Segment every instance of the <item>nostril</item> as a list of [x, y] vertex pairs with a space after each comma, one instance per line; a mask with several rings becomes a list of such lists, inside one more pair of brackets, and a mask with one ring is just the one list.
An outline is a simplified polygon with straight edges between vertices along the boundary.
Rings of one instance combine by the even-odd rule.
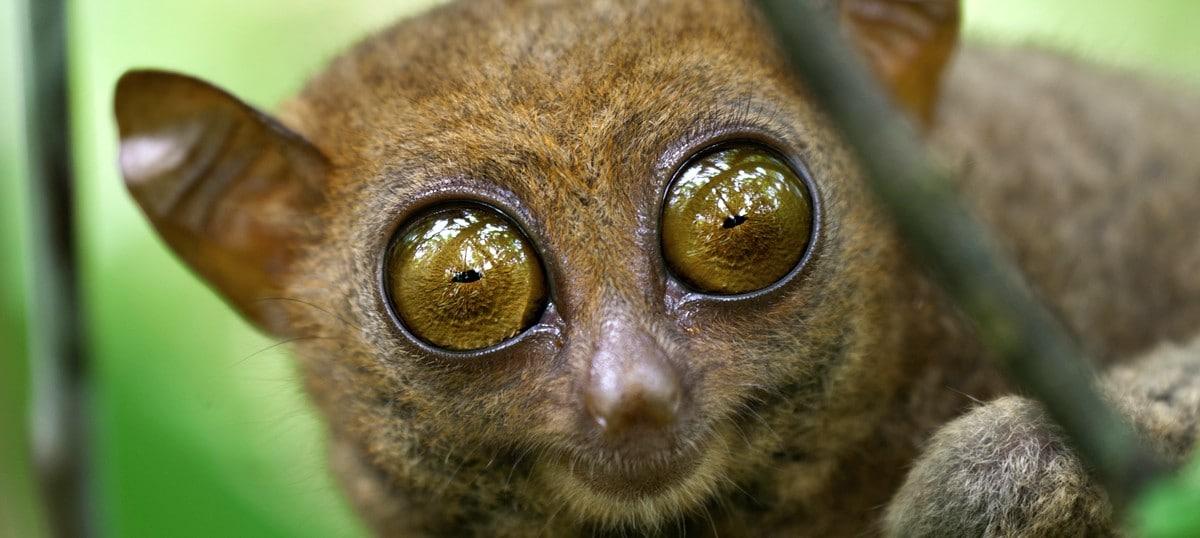
[[623, 360], [597, 356], [597, 363], [604, 365], [620, 365], [618, 368], [595, 368], [586, 398], [586, 406], [600, 428], [608, 435], [619, 435], [633, 427], [656, 429], [666, 428], [675, 422], [681, 405], [682, 393], [678, 373], [661, 357], [642, 357]]

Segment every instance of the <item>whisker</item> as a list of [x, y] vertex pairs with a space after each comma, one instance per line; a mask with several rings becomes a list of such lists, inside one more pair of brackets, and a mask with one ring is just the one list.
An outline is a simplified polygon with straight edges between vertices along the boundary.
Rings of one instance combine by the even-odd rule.
[[719, 538], [719, 532], [716, 525], [714, 518], [712, 516], [711, 511], [706, 504], [703, 508], [705, 517], [710, 525], [714, 538]]
[[302, 336], [287, 338], [262, 348], [241, 358], [230, 365], [232, 367], [238, 366], [250, 359], [256, 356], [284, 345], [299, 341], [307, 340], [334, 339], [334, 337], [319, 335], [314, 335], [310, 336]]
[[[744, 488], [735, 481], [722, 473], [720, 480], [728, 484], [738, 491], [740, 494], [745, 496], [756, 504], [761, 504], [757, 499]], [[725, 500], [719, 498], [719, 502], [726, 502]]]
[[986, 403], [970, 394], [953, 387], [947, 385], [943, 387], [967, 398], [973, 402], [978, 405], [982, 405]]
[[484, 474], [488, 472], [496, 461], [502, 451], [497, 449], [492, 451], [488, 461], [483, 466], [478, 468], [475, 474], [467, 484], [469, 487], [475, 485]]
[[549, 517], [539, 533], [539, 536], [544, 533], [550, 536], [551, 526], [558, 514], [562, 512], [566, 505], [565, 503], [561, 503], [558, 508], [553, 511]]
[[311, 307], [312, 308], [335, 318], [344, 324], [360, 331], [365, 331], [362, 327], [347, 320], [339, 314], [311, 302], [296, 298], [288, 297], [264, 297], [255, 300], [258, 301], [288, 301]]
[[504, 490], [508, 489], [513, 476], [524, 457], [534, 450], [534, 446], [530, 444], [523, 452], [518, 455], [517, 459], [513, 462], [512, 467], [504, 483]]
[[[472, 450], [462, 457], [456, 467], [439, 490], [436, 496], [441, 497], [449, 489], [457, 475], [479, 448], [477, 444]], [[448, 455], [447, 462], [450, 458]]]

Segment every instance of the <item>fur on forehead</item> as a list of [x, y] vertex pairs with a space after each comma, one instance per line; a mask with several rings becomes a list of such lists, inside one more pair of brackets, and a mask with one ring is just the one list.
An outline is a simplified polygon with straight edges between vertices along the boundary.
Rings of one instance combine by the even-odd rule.
[[[579, 189], [601, 188], [593, 180], [610, 152], [626, 159], [644, 135], [666, 131], [674, 123], [681, 136], [708, 123], [731, 123], [740, 109], [763, 108], [759, 100], [781, 101], [765, 80], [784, 80], [782, 66], [757, 29], [753, 13], [744, 2], [640, 1], [561, 3], [484, 1], [453, 4], [397, 26], [358, 45], [313, 81], [284, 114], [339, 167], [376, 166], [402, 170], [418, 159], [427, 167], [449, 162], [462, 167], [544, 169], [547, 163], [574, 174], [564, 174], [563, 181], [577, 181]], [[470, 35], [472, 39], [454, 39], [454, 34]]]

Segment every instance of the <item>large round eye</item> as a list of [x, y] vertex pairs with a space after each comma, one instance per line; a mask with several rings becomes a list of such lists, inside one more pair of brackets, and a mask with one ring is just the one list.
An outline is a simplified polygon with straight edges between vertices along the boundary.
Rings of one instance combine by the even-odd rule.
[[436, 209], [413, 220], [402, 229], [391, 249], [386, 278], [395, 311], [412, 334], [434, 346], [456, 351], [480, 349], [500, 343], [516, 335], [536, 322], [546, 302], [546, 283], [539, 259], [529, 242], [512, 222], [490, 208], [478, 205], [462, 205]]
[[675, 275], [699, 291], [716, 294], [742, 294], [763, 288], [786, 276], [802, 258], [809, 242], [813, 224], [812, 204], [805, 185], [792, 168], [772, 151], [750, 144], [718, 147], [689, 161], [677, 174], [666, 196], [661, 226], [662, 243], [665, 260]]

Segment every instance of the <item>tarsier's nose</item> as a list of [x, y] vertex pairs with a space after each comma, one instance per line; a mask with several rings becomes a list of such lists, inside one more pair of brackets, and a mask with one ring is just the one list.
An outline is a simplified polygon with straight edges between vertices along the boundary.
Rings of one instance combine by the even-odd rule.
[[656, 430], [665, 430], [674, 424], [678, 416], [683, 395], [680, 375], [656, 340], [644, 330], [619, 321], [608, 321], [605, 326], [592, 361], [585, 402], [588, 411], [606, 436], [619, 437], [639, 432], [650, 433]]

